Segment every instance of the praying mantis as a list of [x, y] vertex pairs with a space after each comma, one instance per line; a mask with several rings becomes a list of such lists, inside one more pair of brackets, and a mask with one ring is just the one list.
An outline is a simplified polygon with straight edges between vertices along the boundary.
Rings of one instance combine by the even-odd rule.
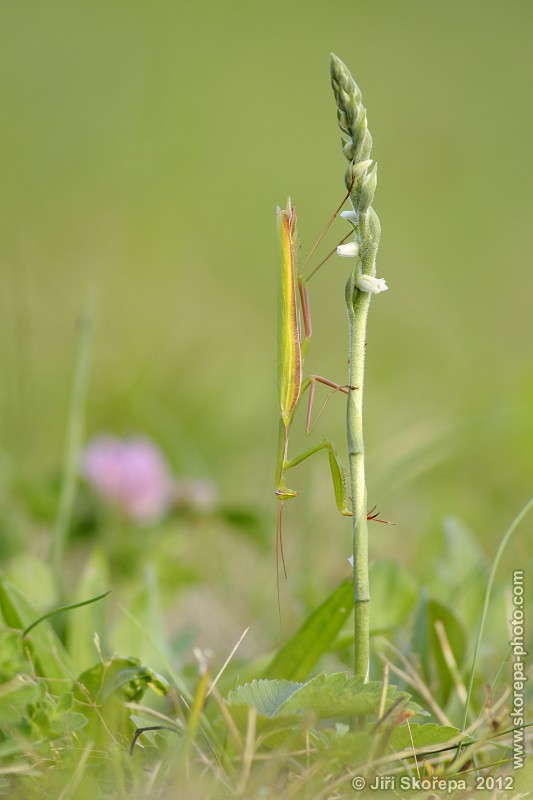
[[[289, 198], [285, 209], [278, 209], [278, 222], [281, 247], [281, 260], [278, 287], [278, 381], [280, 410], [276, 470], [276, 496], [279, 501], [276, 535], [276, 570], [279, 607], [279, 565], [280, 555], [285, 577], [287, 576], [282, 541], [282, 522], [283, 506], [286, 500], [296, 497], [299, 493], [286, 485], [286, 472], [319, 451], [327, 450], [336, 503], [341, 514], [351, 516], [345, 484], [344, 470], [334, 445], [329, 439], [323, 439], [296, 456], [289, 458], [288, 453], [289, 433], [294, 414], [304, 393], [309, 389], [309, 397], [306, 421], [306, 434], [311, 430], [312, 408], [317, 381], [333, 390], [347, 394], [351, 391], [357, 391], [358, 387], [338, 384], [314, 373], [306, 378], [302, 378], [303, 364], [312, 333], [307, 283], [325, 261], [320, 263], [308, 277], [304, 278], [303, 271], [310, 257], [349, 196], [350, 190], [330, 220], [302, 268], [298, 264], [298, 236], [296, 211]], [[389, 521], [379, 519], [375, 507], [367, 513], [367, 519], [383, 522]], [[300, 317], [303, 325], [303, 336], [301, 330]]]
[[[279, 558], [280, 554], [285, 576], [286, 571], [281, 534], [283, 505], [285, 501], [297, 496], [298, 492], [288, 487], [286, 483], [287, 471], [321, 450], [327, 450], [337, 507], [343, 515], [350, 516], [345, 487], [344, 472], [335, 447], [328, 438], [320, 441], [295, 457], [288, 458], [288, 446], [289, 432], [295, 412], [304, 393], [309, 389], [309, 399], [306, 422], [306, 432], [310, 433], [312, 408], [316, 383], [321, 383], [332, 389], [346, 394], [357, 387], [342, 386], [318, 375], [314, 374], [302, 379], [302, 369], [305, 356], [312, 334], [307, 285], [309, 278], [305, 279], [297, 261], [298, 236], [296, 211], [289, 198], [286, 209], [278, 209], [278, 221], [281, 245], [281, 261], [278, 290], [278, 378], [280, 410], [276, 474], [276, 497], [280, 500], [276, 536], [276, 564], [279, 592]], [[303, 326], [303, 337], [300, 328], [300, 315]], [[336, 211], [327, 227], [336, 216]]]

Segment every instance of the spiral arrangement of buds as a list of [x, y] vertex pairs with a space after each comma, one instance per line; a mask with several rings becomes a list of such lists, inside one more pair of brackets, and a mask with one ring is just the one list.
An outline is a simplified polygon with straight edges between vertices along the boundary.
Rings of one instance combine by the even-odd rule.
[[349, 190], [353, 213], [344, 215], [353, 227], [360, 258], [360, 272], [365, 275], [375, 276], [376, 268], [376, 258], [381, 230], [379, 219], [371, 204], [372, 204], [377, 183], [377, 166], [370, 158], [372, 146], [372, 138], [367, 125], [367, 113], [362, 101], [361, 92], [346, 66], [339, 58], [332, 54], [331, 59], [331, 73], [332, 85], [336, 101], [338, 122], [342, 133], [341, 140], [344, 154], [350, 163], [345, 175], [346, 190]]

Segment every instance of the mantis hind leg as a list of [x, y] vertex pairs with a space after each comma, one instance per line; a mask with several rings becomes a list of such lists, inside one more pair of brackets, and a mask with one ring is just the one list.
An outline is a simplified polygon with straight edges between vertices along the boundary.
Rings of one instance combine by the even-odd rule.
[[302, 453], [285, 461], [285, 471], [299, 464], [311, 456], [315, 453], [325, 449], [328, 451], [329, 461], [337, 507], [341, 514], [347, 516], [351, 515], [347, 499], [344, 470], [334, 445], [329, 439], [325, 439], [311, 447]]
[[348, 507], [345, 485], [344, 471], [336, 450], [331, 441], [326, 439], [316, 444], [307, 450], [291, 459], [282, 458], [279, 473], [279, 484], [276, 494], [280, 500], [276, 532], [276, 577], [278, 604], [278, 611], [281, 619], [280, 589], [279, 580], [280, 571], [279, 567], [280, 555], [284, 574], [287, 579], [287, 573], [283, 549], [282, 526], [283, 505], [285, 500], [295, 497], [298, 493], [294, 490], [288, 489], [285, 485], [285, 474], [287, 470], [295, 466], [321, 450], [326, 449], [328, 454], [337, 507], [343, 515], [350, 516], [351, 512]]

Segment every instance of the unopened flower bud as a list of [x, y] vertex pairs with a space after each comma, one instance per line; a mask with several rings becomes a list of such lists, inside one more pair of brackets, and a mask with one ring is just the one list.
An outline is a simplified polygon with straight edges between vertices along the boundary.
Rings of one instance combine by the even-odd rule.
[[373, 162], [372, 158], [358, 162], [353, 163], [351, 166], [351, 170], [352, 178], [356, 180], [368, 169]]

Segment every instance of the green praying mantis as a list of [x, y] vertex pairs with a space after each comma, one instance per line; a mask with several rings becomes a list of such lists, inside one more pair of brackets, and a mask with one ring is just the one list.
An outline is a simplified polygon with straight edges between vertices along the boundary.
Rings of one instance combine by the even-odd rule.
[[[305, 267], [316, 248], [349, 196], [349, 191], [341, 204], [332, 216], [301, 269], [298, 260], [298, 235], [296, 211], [289, 198], [285, 209], [278, 209], [278, 221], [281, 249], [281, 256], [278, 289], [278, 379], [280, 411], [276, 471], [276, 496], [279, 501], [276, 536], [276, 572], [279, 604], [279, 567], [280, 555], [285, 577], [287, 576], [282, 541], [282, 522], [283, 506], [286, 500], [296, 497], [299, 493], [287, 486], [286, 477], [288, 471], [319, 451], [327, 450], [336, 503], [341, 515], [352, 516], [346, 490], [344, 470], [335, 447], [330, 439], [323, 439], [296, 456], [288, 458], [289, 431], [297, 408], [305, 392], [309, 389], [309, 396], [306, 420], [306, 433], [310, 432], [316, 382], [331, 388], [330, 394], [336, 391], [346, 394], [359, 388], [355, 386], [341, 385], [315, 374], [302, 378], [304, 358], [312, 336], [312, 329], [307, 285], [310, 279], [330, 256], [320, 263], [306, 279], [303, 275]], [[367, 518], [382, 522], [388, 521], [379, 519], [375, 507], [367, 513]], [[302, 336], [300, 317], [303, 328]]]

